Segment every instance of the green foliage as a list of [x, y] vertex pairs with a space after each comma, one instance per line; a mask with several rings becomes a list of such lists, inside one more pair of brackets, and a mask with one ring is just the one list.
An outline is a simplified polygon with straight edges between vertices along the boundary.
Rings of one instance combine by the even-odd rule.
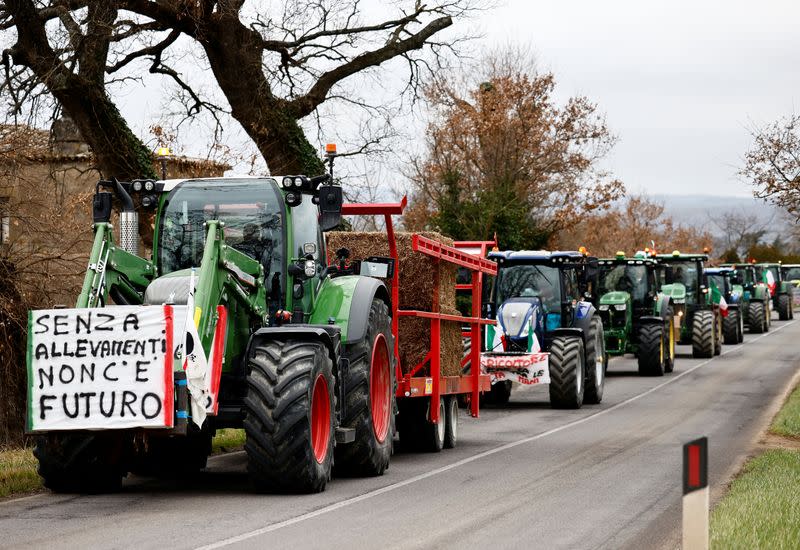
[[782, 449], [769, 450], [747, 463], [742, 473], [731, 485], [729, 492], [715, 509], [711, 517], [710, 540], [711, 548], [747, 548], [751, 549], [768, 548], [796, 548], [800, 537], [800, 452]]
[[769, 245], [763, 244], [758, 244], [750, 247], [747, 252], [747, 257], [755, 259], [759, 262], [773, 262], [794, 263], [800, 263], [800, 255], [794, 254], [784, 254], [785, 245], [779, 241]]
[[37, 462], [30, 449], [23, 448], [0, 451], [0, 498], [26, 493], [34, 492], [42, 489], [41, 479], [37, 473]]
[[722, 263], [737, 263], [742, 262], [738, 255], [736, 248], [731, 248], [723, 252], [722, 257]]
[[770, 430], [772, 433], [786, 437], [800, 438], [800, 385], [791, 394], [774, 420]]
[[212, 454], [216, 454], [229, 452], [241, 449], [244, 445], [246, 437], [244, 429], [235, 429], [229, 428], [227, 429], [218, 429], [212, 441]]

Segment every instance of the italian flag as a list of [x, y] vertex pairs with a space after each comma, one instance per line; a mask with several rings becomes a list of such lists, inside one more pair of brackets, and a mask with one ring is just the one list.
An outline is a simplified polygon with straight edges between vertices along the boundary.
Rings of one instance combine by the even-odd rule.
[[720, 311], [723, 317], [728, 317], [728, 305], [724, 297], [712, 280], [711, 285], [711, 295], [712, 303], [719, 305]]
[[764, 281], [767, 285], [771, 296], [775, 296], [776, 286], [776, 282], [773, 274], [771, 270], [767, 269], [764, 272]]

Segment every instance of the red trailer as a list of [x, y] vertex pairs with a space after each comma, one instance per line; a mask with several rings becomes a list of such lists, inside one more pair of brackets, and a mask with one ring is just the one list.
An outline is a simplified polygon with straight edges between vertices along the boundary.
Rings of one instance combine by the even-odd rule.
[[[451, 247], [420, 235], [413, 235], [412, 248], [414, 252], [426, 255], [433, 259], [433, 295], [431, 311], [399, 310], [399, 259], [392, 217], [403, 213], [407, 201], [404, 197], [400, 203], [368, 204], [345, 204], [342, 211], [343, 215], [375, 215], [384, 217], [389, 247], [389, 254], [395, 264], [391, 287], [392, 331], [395, 338], [394, 354], [396, 361], [396, 397], [399, 411], [398, 424], [401, 440], [406, 444], [434, 451], [455, 445], [458, 413], [456, 396], [460, 395], [469, 396], [470, 413], [474, 418], [479, 416], [479, 394], [490, 390], [491, 384], [489, 376], [475, 369], [471, 373], [458, 376], [442, 376], [441, 347], [440, 337], [441, 323], [455, 323], [469, 327], [470, 351], [468, 359], [472, 364], [480, 364], [480, 325], [495, 324], [494, 320], [482, 319], [480, 310], [484, 275], [496, 275], [496, 264], [485, 258], [485, 251], [482, 247], [480, 256], [463, 250], [473, 243], [461, 242]], [[439, 306], [440, 266], [443, 261], [470, 270], [471, 283], [458, 285], [459, 290], [472, 292], [472, 316], [464, 316], [441, 313]], [[430, 348], [423, 361], [409, 369], [403, 369], [399, 360], [399, 317], [414, 317], [428, 319], [430, 323]], [[494, 245], [489, 242], [481, 242], [478, 247]]]

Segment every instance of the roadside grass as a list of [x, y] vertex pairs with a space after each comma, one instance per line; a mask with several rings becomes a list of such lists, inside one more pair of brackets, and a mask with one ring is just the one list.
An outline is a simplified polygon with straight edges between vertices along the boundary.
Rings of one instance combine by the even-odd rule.
[[41, 479], [37, 473], [37, 462], [30, 448], [0, 450], [0, 499], [13, 495], [36, 492], [42, 489]]
[[771, 433], [785, 437], [794, 438], [800, 438], [800, 386], [798, 386], [790, 395], [783, 407], [776, 416], [770, 429]]
[[800, 452], [796, 446], [800, 436], [800, 385], [790, 395], [774, 419], [768, 433], [776, 435], [769, 442], [776, 443], [779, 448], [770, 448], [748, 461], [729, 487], [729, 491], [712, 512], [710, 528], [710, 543], [713, 548], [782, 549], [797, 548], [800, 540]]
[[238, 450], [244, 446], [245, 440], [245, 433], [243, 429], [220, 429], [216, 431], [216, 434], [212, 441], [212, 454], [216, 454], [230, 452]]
[[732, 483], [728, 493], [711, 514], [710, 542], [712, 548], [781, 549], [797, 548], [800, 537], [800, 452], [781, 449], [772, 449], [749, 461], [739, 476]]

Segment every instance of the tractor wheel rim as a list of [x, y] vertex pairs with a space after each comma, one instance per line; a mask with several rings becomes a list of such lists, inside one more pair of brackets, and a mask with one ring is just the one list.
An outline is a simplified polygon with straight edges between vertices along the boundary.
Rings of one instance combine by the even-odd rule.
[[375, 436], [378, 442], [383, 443], [387, 435], [389, 426], [391, 398], [390, 367], [387, 342], [384, 334], [379, 334], [374, 341], [371, 358], [370, 375], [370, 404], [372, 423]]
[[584, 376], [584, 367], [582, 359], [579, 356], [576, 367], [577, 371], [576, 376], [576, 394], [579, 395], [581, 394], [582, 387]]
[[440, 398], [439, 409], [439, 418], [438, 422], [436, 426], [438, 436], [440, 441], [444, 441], [445, 431], [445, 414], [444, 399]]
[[674, 323], [671, 319], [669, 322], [669, 354], [670, 360], [674, 360], [675, 348], [674, 325]]
[[321, 464], [327, 457], [330, 440], [331, 414], [331, 406], [328, 383], [324, 375], [320, 373], [315, 380], [312, 392], [311, 415], [311, 434], [312, 448], [316, 461]]

